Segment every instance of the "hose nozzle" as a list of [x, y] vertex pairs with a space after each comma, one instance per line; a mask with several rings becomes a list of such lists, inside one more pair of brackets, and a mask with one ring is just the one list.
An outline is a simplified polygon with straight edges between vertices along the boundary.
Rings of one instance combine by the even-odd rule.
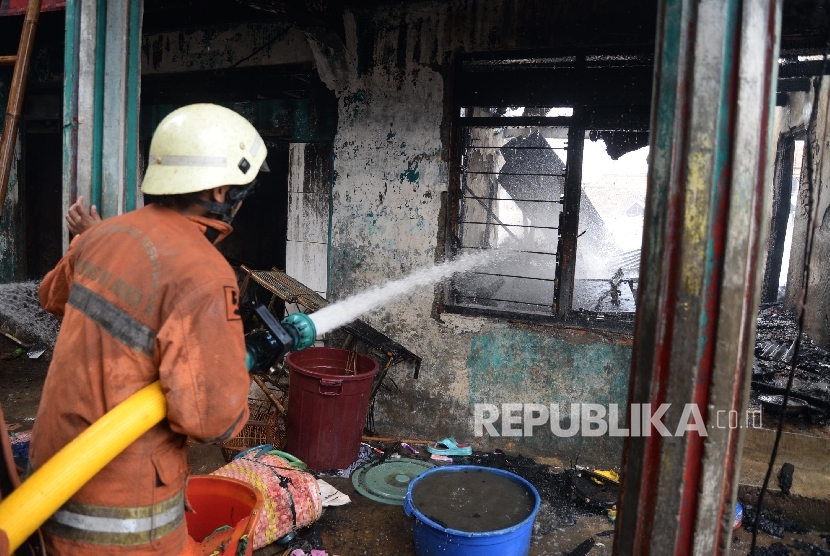
[[255, 308], [255, 312], [264, 327], [249, 332], [246, 336], [246, 365], [249, 371], [258, 374], [267, 374], [271, 366], [282, 359], [290, 351], [296, 351], [304, 349], [313, 345], [316, 339], [316, 328], [314, 323], [308, 315], [301, 313], [295, 313], [278, 322], [265, 306], [261, 305]]
[[293, 344], [292, 351], [298, 351], [313, 346], [316, 339], [316, 328], [310, 316], [303, 313], [296, 312], [286, 317], [281, 322], [282, 326], [291, 336], [293, 340]]

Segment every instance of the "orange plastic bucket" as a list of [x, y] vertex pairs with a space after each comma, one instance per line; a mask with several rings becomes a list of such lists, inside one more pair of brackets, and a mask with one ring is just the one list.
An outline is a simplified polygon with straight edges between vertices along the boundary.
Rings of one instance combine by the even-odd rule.
[[241, 546], [245, 546], [244, 555], [249, 556], [253, 553], [253, 536], [264, 501], [261, 493], [246, 483], [231, 478], [205, 475], [189, 477], [186, 490], [186, 499], [192, 511], [186, 511], [185, 515], [189, 539], [189, 554], [235, 554]]

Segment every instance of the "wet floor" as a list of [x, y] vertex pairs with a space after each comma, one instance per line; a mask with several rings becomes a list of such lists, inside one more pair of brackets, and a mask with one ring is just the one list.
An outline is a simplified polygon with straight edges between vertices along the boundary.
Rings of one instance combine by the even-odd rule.
[[[405, 516], [401, 507], [386, 505], [365, 498], [355, 491], [349, 479], [326, 477], [326, 481], [350, 496], [352, 502], [345, 506], [325, 509], [321, 518], [309, 534], [332, 555], [347, 556], [369, 555], [414, 556], [412, 521]], [[588, 539], [594, 539], [589, 551], [580, 553], [594, 556], [611, 555], [613, 524], [605, 514], [573, 512], [561, 504], [549, 502], [559, 491], [561, 473], [556, 473], [529, 460], [511, 458], [512, 471], [518, 471], [536, 485], [541, 484], [540, 493], [545, 499], [534, 524], [530, 554], [534, 556], [570, 554]], [[49, 351], [39, 359], [20, 358], [0, 361], [0, 398], [7, 423], [19, 425], [18, 432], [30, 429], [33, 424], [49, 362]], [[830, 547], [819, 532], [785, 532], [782, 540], [760, 532], [757, 544], [767, 552], [757, 551], [756, 556], [784, 555], [830, 555]], [[194, 474], [209, 473], [224, 464], [219, 446], [191, 444], [189, 463]], [[751, 537], [748, 531], [741, 529], [734, 533], [732, 556], [743, 556], [748, 553]], [[256, 552], [257, 556], [283, 555], [287, 551], [274, 545]], [[0, 335], [0, 354], [14, 352], [15, 344]]]

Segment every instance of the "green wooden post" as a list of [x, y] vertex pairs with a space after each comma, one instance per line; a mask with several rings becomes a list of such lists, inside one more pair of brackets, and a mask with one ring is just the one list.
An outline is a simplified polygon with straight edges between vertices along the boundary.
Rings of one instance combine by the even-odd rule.
[[[106, 87], [104, 77], [106, 57], [105, 47], [106, 33], [107, 0], [97, 0], [97, 13], [95, 43], [94, 99], [93, 104], [93, 138], [91, 164], [91, 181], [90, 204], [94, 204], [103, 209], [102, 188], [102, 175], [104, 108], [104, 94]], [[102, 210], [101, 214], [106, 217], [114, 214], [107, 214], [106, 210]]]
[[133, 211], [136, 206], [136, 195], [138, 183], [138, 158], [140, 73], [141, 32], [142, 14], [142, 0], [130, 0], [130, 13], [128, 22], [129, 38], [128, 56], [127, 97], [126, 155], [125, 198], [125, 211]]
[[[657, 42], [652, 102], [651, 147], [637, 319], [633, 346], [630, 403], [650, 405], [640, 434], [627, 437], [614, 553], [620, 556], [644, 554], [728, 554], [732, 535], [731, 524], [737, 491], [742, 442], [745, 429], [719, 425], [718, 416], [735, 412], [741, 416], [747, 406], [763, 252], [768, 217], [766, 212], [772, 153], [770, 140], [781, 23], [781, 0], [662, 0], [658, 3]], [[663, 403], [669, 406], [660, 420], [672, 435], [663, 435], [648, 420]], [[686, 427], [692, 421], [705, 429]]]
[[[63, 121], [62, 206], [67, 209], [77, 196], [77, 174], [76, 170], [78, 141], [78, 96], [78, 40], [80, 19], [78, 15], [80, 0], [67, 0], [66, 4], [63, 103]], [[62, 226], [64, 252], [68, 246], [69, 238], [68, 231], [65, 226]]]
[[87, 196], [87, 206], [95, 204], [103, 217], [110, 217], [135, 208], [138, 173], [138, 153], [140, 74], [140, 57], [142, 0], [69, 0], [67, 4], [66, 48], [66, 76], [64, 86], [64, 168], [63, 193], [65, 209], [81, 195]]

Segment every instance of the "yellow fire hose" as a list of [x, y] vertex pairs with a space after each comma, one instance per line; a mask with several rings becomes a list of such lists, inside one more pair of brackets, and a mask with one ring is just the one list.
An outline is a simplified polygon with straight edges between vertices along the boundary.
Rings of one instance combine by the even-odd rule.
[[159, 382], [154, 382], [133, 395], [106, 414], [56, 454], [26, 480], [6, 499], [0, 503], [0, 528], [8, 535], [11, 554], [86, 483], [119, 454], [143, 434], [166, 417], [167, 403]]

